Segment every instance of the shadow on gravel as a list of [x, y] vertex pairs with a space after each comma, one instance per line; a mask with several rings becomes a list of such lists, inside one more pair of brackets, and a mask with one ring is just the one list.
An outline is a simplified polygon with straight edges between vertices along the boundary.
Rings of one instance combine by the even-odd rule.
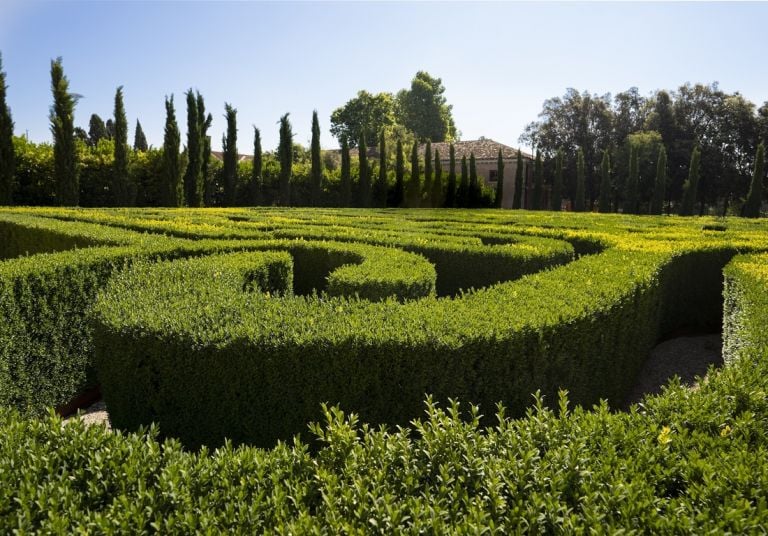
[[661, 393], [662, 387], [676, 374], [683, 384], [689, 386], [695, 386], [697, 376], [703, 377], [706, 373], [711, 364], [719, 368], [723, 364], [722, 353], [722, 342], [720, 334], [678, 334], [673, 337], [663, 341], [653, 348], [639, 375], [634, 388], [621, 409], [628, 409], [630, 405], [641, 401], [645, 395]]

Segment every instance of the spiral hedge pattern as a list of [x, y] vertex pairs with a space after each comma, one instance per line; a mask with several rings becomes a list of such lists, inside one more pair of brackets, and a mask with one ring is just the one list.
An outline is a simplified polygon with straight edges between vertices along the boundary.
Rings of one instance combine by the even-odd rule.
[[[540, 532], [594, 526], [687, 531], [697, 525], [737, 531], [763, 527], [764, 433], [760, 426], [768, 416], [764, 382], [747, 371], [766, 367], [764, 262], [768, 236], [762, 222], [494, 211], [371, 211], [306, 209], [133, 210], [10, 209], [0, 214], [0, 386], [5, 437], [0, 443], [8, 475], [37, 468], [27, 484], [0, 497], [23, 505], [0, 513], [5, 527], [53, 528], [58, 519], [25, 502], [40, 494], [62, 463], [92, 468], [74, 476], [80, 487], [58, 480], [62, 499], [48, 498], [59, 519], [91, 531], [277, 530], [347, 532], [459, 530], [482, 527]], [[695, 392], [675, 387], [622, 415], [607, 410], [623, 403], [650, 349], [661, 336], [681, 327], [716, 327], [722, 323], [727, 367]], [[175, 438], [159, 452], [157, 440], [99, 432], [35, 417], [98, 381], [115, 427], [129, 433], [155, 423], [162, 437]], [[94, 445], [99, 459], [63, 450], [41, 467], [32, 455], [51, 443]], [[128, 473], [124, 484], [97, 484], [92, 469], [105, 464]], [[451, 399], [480, 405], [485, 416], [441, 409]], [[732, 476], [729, 485], [717, 487], [711, 479], [720, 470]], [[731, 461], [727, 469], [701, 449], [706, 447]], [[227, 479], [228, 463], [239, 466], [240, 484]], [[170, 486], [179, 490], [180, 503], [162, 499]], [[356, 424], [412, 427], [390, 432]], [[223, 505], [225, 491], [238, 495], [231, 508]], [[119, 511], [118, 505], [137, 500], [145, 506]], [[417, 421], [429, 396], [428, 419]], [[157, 479], [152, 471], [184, 475]], [[310, 455], [301, 441], [316, 440]], [[213, 458], [206, 450], [227, 443]], [[120, 459], [120, 449], [140, 450]], [[545, 409], [560, 400], [558, 413]], [[334, 405], [355, 414], [346, 418]], [[151, 490], [139, 501], [138, 489]]]

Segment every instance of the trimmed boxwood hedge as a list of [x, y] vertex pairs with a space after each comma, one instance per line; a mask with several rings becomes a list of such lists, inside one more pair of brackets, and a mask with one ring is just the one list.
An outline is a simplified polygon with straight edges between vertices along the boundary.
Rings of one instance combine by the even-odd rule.
[[426, 414], [406, 428], [382, 430], [361, 424], [357, 416], [327, 407], [322, 425], [312, 427], [312, 442], [281, 443], [269, 450], [227, 445], [213, 451], [186, 452], [176, 440], [156, 441], [156, 427], [147, 434], [121, 434], [76, 422], [64, 426], [55, 416], [40, 420], [21, 419], [14, 410], [0, 409], [0, 526], [2, 532], [105, 533], [383, 533], [571, 533], [760, 534], [768, 527], [768, 380], [768, 342], [764, 333], [768, 318], [768, 255], [737, 257], [726, 267], [726, 317], [724, 337], [729, 364], [691, 390], [673, 383], [664, 392], [623, 413], [612, 413], [604, 402], [590, 410], [570, 406], [565, 393], [551, 401], [552, 410], [538, 397], [522, 419], [509, 419], [498, 406], [496, 424], [482, 428], [478, 410], [451, 405], [442, 409], [429, 401]]
[[[314, 288], [302, 286], [315, 282], [319, 288], [334, 268], [358, 262], [362, 264], [346, 267], [343, 273], [334, 276], [329, 291], [341, 295], [359, 295], [374, 299], [391, 296], [408, 299], [434, 294], [435, 269], [417, 255], [396, 251], [389, 255], [382, 248], [354, 245], [314, 244], [282, 241], [262, 242], [173, 242], [150, 238], [137, 245], [117, 247], [88, 248], [58, 253], [28, 256], [0, 262], [0, 314], [4, 320], [0, 325], [0, 404], [12, 406], [26, 413], [39, 414], [49, 407], [64, 404], [89, 385], [94, 385], [92, 327], [87, 319], [98, 292], [115, 272], [138, 259], [175, 258], [226, 250], [283, 249], [302, 259], [299, 265], [302, 284], [296, 285], [300, 291], [312, 292]], [[17, 225], [17, 233], [22, 234], [24, 227]], [[394, 266], [400, 268], [396, 273], [389, 270]], [[363, 274], [371, 277], [370, 281], [362, 279]]]
[[95, 309], [97, 356], [104, 390], [114, 425], [127, 430], [158, 421], [163, 432], [191, 446], [219, 444], [226, 437], [234, 441], [269, 446], [304, 430], [307, 421], [319, 418], [320, 402], [330, 401], [355, 410], [365, 421], [404, 425], [418, 413], [425, 392], [444, 400], [455, 396], [489, 407], [500, 400], [519, 414], [529, 403], [529, 394], [539, 388], [549, 398], [565, 387], [575, 402], [588, 405], [606, 397], [611, 403], [622, 403], [648, 352], [660, 335], [684, 323], [708, 325], [720, 318], [719, 273], [734, 252], [731, 248], [678, 244], [679, 251], [653, 247], [640, 251], [618, 247], [551, 270], [452, 299], [428, 299], [408, 303], [335, 300], [319, 297], [289, 297], [279, 300], [211, 283], [188, 287], [168, 286], [160, 269], [120, 274], [110, 282]]
[[[27, 414], [39, 414], [49, 407], [65, 403], [94, 382], [92, 330], [87, 318], [97, 293], [114, 273], [138, 259], [168, 259], [208, 254], [219, 251], [258, 250], [286, 250], [297, 260], [293, 291], [300, 295], [319, 292], [334, 296], [346, 296], [377, 300], [392, 296], [402, 301], [434, 295], [436, 287], [436, 270], [420, 255], [390, 247], [384, 248], [358, 243], [335, 244], [327, 242], [290, 239], [246, 240], [217, 239], [227, 235], [201, 217], [175, 223], [178, 229], [193, 237], [202, 228], [215, 239], [188, 240], [150, 233], [151, 228], [135, 224], [132, 211], [93, 211], [62, 209], [16, 209], [0, 211], [0, 231], [4, 239], [0, 243], [0, 265], [0, 312], [4, 321], [0, 327], [0, 404], [13, 406]], [[530, 245], [520, 253], [519, 264], [527, 263], [525, 270], [532, 271], [568, 260], [570, 245], [543, 238], [539, 247]], [[154, 221], [154, 228], [159, 228], [164, 220], [153, 214], [146, 214], [141, 220]], [[505, 256], [513, 267], [518, 258]], [[470, 261], [464, 268], [476, 268]]]

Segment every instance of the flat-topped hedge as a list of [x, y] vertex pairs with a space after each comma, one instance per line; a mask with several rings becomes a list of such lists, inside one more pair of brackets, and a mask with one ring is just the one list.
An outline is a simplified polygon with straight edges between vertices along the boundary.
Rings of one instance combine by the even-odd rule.
[[[372, 245], [373, 241], [335, 243], [326, 241], [276, 237], [276, 233], [250, 233], [248, 240], [235, 240], [209, 221], [231, 221], [220, 216], [197, 216], [174, 224], [196, 240], [178, 238], [155, 232], [168, 216], [120, 210], [17, 209], [0, 212], [0, 276], [0, 310], [5, 321], [0, 330], [0, 402], [30, 414], [44, 412], [47, 407], [63, 404], [96, 380], [93, 365], [92, 329], [87, 319], [97, 294], [115, 272], [140, 259], [172, 259], [227, 251], [252, 250], [288, 251], [296, 262], [292, 291], [297, 294], [356, 297], [380, 301], [390, 296], [402, 301], [432, 296], [436, 291], [438, 280], [435, 268], [421, 255], [398, 248]], [[460, 280], [462, 272], [480, 286], [569, 261], [574, 252], [568, 243], [544, 238], [499, 252], [477, 243], [464, 255], [450, 238], [430, 237], [429, 249], [440, 253], [442, 247], [453, 271], [446, 267], [443, 274]], [[494, 263], [505, 266], [505, 272], [494, 273], [481, 269]], [[156, 222], [151, 225], [137, 224], [136, 219]]]
[[549, 397], [566, 387], [575, 402], [588, 405], [603, 398], [620, 405], [633, 383], [646, 355], [660, 335], [683, 325], [712, 325], [720, 318], [719, 278], [722, 268], [734, 252], [730, 249], [689, 246], [679, 252], [610, 250], [600, 255], [585, 257], [570, 264], [452, 299], [428, 299], [405, 303], [337, 300], [313, 297], [286, 297], [280, 300], [209, 281], [184, 287], [166, 284], [162, 268], [120, 274], [111, 280], [95, 308], [97, 362], [114, 425], [128, 430], [156, 421], [164, 432], [188, 445], [218, 444], [225, 439], [267, 446], [304, 430], [307, 421], [319, 418], [320, 402], [330, 401], [355, 410], [366, 421], [406, 425], [419, 411], [425, 392], [444, 400], [452, 396], [490, 406], [500, 401], [518, 413], [528, 405], [530, 393], [538, 389]]
[[0, 410], [0, 505], [0, 528], [3, 532], [176, 533], [210, 532], [263, 533], [556, 533], [753, 534], [765, 532], [768, 522], [765, 491], [768, 487], [768, 349], [764, 330], [768, 317], [767, 255], [737, 257], [726, 267], [726, 341], [740, 340], [741, 344], [726, 346], [729, 364], [691, 390], [675, 384], [625, 413], [612, 413], [604, 403], [590, 410], [570, 406], [564, 394], [550, 401], [551, 410], [539, 398], [521, 419], [509, 419], [501, 408], [479, 408], [484, 413], [499, 412], [494, 425], [481, 427], [478, 412], [455, 404], [442, 409], [429, 402], [426, 414], [405, 428], [384, 430], [362, 424], [357, 417], [329, 408], [307, 442], [282, 443], [268, 450], [226, 445], [219, 449], [188, 452], [173, 440], [158, 442], [155, 435], [113, 433], [76, 422], [65, 426], [55, 417], [39, 420], [22, 419], [14, 411]]
[[[7, 321], [0, 326], [0, 406], [0, 426], [0, 532], [418, 533], [493, 532], [761, 533], [767, 525], [768, 340], [768, 278], [765, 273], [768, 236], [764, 222], [495, 211], [346, 211], [279, 209], [256, 210], [121, 210], [17, 209], [0, 211], [0, 226], [14, 238], [0, 242], [0, 310]], [[691, 389], [676, 385], [621, 414], [610, 408], [626, 394], [648, 350], [659, 336], [679, 327], [712, 327], [723, 316], [726, 366]], [[92, 378], [94, 351], [115, 431], [29, 416], [65, 400]], [[151, 421], [157, 425], [150, 434], [125, 432]], [[423, 415], [424, 394], [434, 396]], [[447, 399], [462, 399], [462, 412]], [[339, 404], [348, 414], [319, 403]]]

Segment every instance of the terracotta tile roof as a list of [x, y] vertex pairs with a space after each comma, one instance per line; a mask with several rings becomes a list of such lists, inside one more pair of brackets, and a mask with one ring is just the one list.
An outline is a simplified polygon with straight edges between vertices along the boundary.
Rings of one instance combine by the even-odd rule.
[[[505, 160], [515, 159], [517, 155], [517, 148], [511, 147], [500, 143], [488, 138], [481, 138], [477, 140], [472, 140], [453, 142], [457, 161], [459, 161], [465, 154], [468, 159], [473, 152], [477, 160], [496, 160], [498, 155], [498, 150], [501, 149]], [[449, 142], [436, 142], [432, 144], [432, 151], [437, 149], [440, 153], [441, 159], [447, 161], [449, 157]], [[369, 158], [378, 158], [378, 147], [368, 147], [367, 154]], [[358, 157], [358, 148], [350, 148], [350, 156], [354, 158]], [[530, 160], [534, 160], [534, 156], [521, 150], [523, 158]], [[410, 158], [410, 147], [404, 146], [404, 152], [406, 159]], [[425, 144], [421, 144], [419, 148], [419, 153], [422, 158], [425, 150]], [[340, 154], [340, 149], [329, 150], [331, 151]]]
[[[372, 158], [378, 158], [379, 156], [378, 146], [374, 147], [368, 147], [366, 153], [369, 159]], [[352, 157], [356, 158], [359, 157], [359, 149], [355, 147], [349, 149], [351, 159]], [[341, 150], [340, 148], [337, 152], [340, 154]]]
[[[517, 155], [517, 149], [500, 143], [488, 138], [481, 138], [477, 140], [472, 140], [453, 142], [457, 161], [465, 156], [469, 159], [472, 152], [477, 160], [497, 160], [499, 148], [501, 149], [504, 160], [515, 159]], [[441, 160], [448, 160], [450, 142], [440, 142], [438, 143], [432, 143], [432, 151], [438, 150], [440, 154]], [[523, 158], [533, 160], [533, 156], [521, 150]], [[420, 154], [424, 154], [426, 144], [422, 144], [419, 149]]]
[[[249, 162], [253, 160], [253, 155], [238, 154], [238, 162]], [[219, 161], [223, 161], [224, 157], [224, 153], [220, 151], [211, 151], [211, 156]]]

